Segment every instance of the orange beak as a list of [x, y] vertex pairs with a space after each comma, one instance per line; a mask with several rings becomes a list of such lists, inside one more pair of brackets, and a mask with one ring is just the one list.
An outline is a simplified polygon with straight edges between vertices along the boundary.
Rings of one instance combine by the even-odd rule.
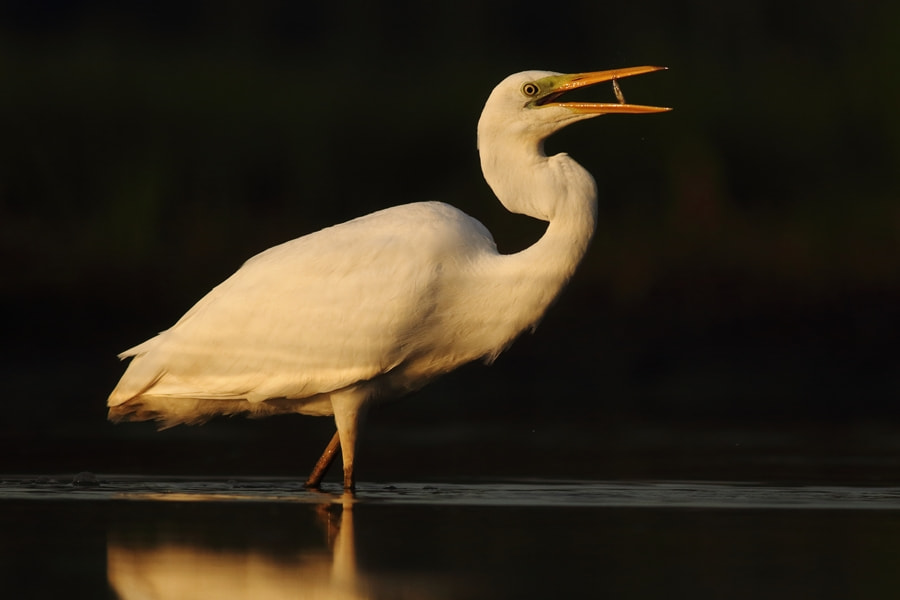
[[[617, 69], [558, 76], [553, 78], [552, 89], [537, 102], [537, 106], [551, 106], [564, 107], [579, 113], [594, 114], [625, 113], [642, 114], [668, 111], [672, 108], [629, 104], [625, 102], [616, 82], [623, 78], [667, 69], [667, 67], [649, 66], [642, 66]], [[620, 103], [562, 102], [554, 101], [565, 92], [595, 84], [612, 81]]]

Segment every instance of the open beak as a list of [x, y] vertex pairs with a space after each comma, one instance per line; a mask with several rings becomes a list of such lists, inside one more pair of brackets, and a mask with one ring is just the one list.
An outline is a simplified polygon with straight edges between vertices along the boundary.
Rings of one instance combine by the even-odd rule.
[[[624, 97], [619, 89], [617, 81], [623, 78], [667, 69], [668, 67], [648, 66], [626, 68], [600, 71], [561, 76], [555, 79], [552, 89], [537, 102], [537, 106], [551, 106], [564, 107], [576, 112], [586, 114], [598, 114], [621, 113], [642, 114], [668, 111], [672, 108], [629, 104], [624, 101]], [[619, 101], [618, 103], [561, 102], [554, 101], [565, 92], [595, 84], [613, 81], [614, 90]]]

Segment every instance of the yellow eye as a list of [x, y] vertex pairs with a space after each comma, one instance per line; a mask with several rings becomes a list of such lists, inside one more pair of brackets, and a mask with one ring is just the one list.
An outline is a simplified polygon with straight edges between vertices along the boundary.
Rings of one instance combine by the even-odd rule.
[[538, 94], [540, 88], [536, 84], [532, 83], [526, 83], [522, 88], [522, 93], [527, 96], [532, 97]]

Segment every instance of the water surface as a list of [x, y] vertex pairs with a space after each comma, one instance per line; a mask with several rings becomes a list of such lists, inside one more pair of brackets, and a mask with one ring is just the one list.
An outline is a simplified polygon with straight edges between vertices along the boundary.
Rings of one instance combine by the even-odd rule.
[[781, 597], [849, 598], [888, 597], [900, 590], [900, 486], [774, 485], [755, 482], [631, 481], [531, 481], [363, 484], [353, 497], [334, 488], [312, 493], [294, 479], [145, 478], [101, 475], [73, 486], [73, 477], [6, 477], [0, 487], [3, 584], [15, 597], [180, 598], [538, 598]]

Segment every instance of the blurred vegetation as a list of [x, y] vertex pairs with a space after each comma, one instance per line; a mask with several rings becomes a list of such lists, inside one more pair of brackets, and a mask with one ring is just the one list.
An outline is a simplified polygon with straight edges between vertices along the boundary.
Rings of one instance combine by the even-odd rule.
[[328, 225], [398, 203], [430, 199], [451, 202], [485, 222], [505, 250], [520, 249], [540, 235], [542, 225], [506, 213], [480, 179], [474, 133], [480, 107], [493, 86], [510, 72], [539, 67], [570, 72], [642, 64], [665, 64], [671, 71], [622, 82], [631, 102], [674, 106], [675, 112], [649, 117], [607, 117], [563, 131], [547, 147], [572, 154], [597, 177], [603, 221], [587, 261], [537, 334], [515, 346], [490, 375], [469, 369], [435, 394], [451, 396], [474, 387], [492, 399], [496, 418], [541, 410], [547, 397], [574, 397], [584, 413], [630, 411], [646, 416], [715, 414], [896, 415], [900, 376], [900, 202], [900, 78], [900, 8], [889, 3], [841, 2], [834, 6], [769, 1], [610, 3], [373, 3], [183, 2], [17, 1], [0, 6], [0, 251], [7, 266], [0, 284], [7, 335], [3, 372], [15, 397], [57, 399], [19, 402], [12, 414], [29, 422], [103, 419], [103, 399], [121, 371], [111, 356], [174, 322], [193, 302], [256, 251]]

